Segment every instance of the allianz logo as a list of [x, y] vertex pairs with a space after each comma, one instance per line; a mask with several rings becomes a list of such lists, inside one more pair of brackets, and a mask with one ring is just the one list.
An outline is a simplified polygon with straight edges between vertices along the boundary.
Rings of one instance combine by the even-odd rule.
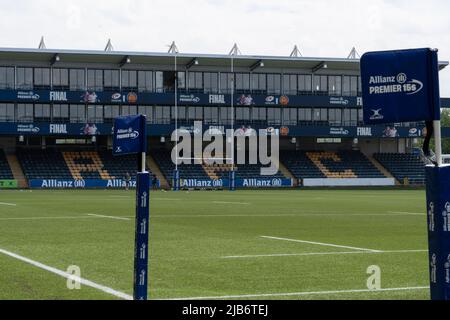
[[132, 129], [134, 128], [130, 128], [126, 129], [118, 129], [116, 136], [116, 137], [118, 140], [123, 139], [135, 139], [139, 137], [139, 132], [135, 130]]

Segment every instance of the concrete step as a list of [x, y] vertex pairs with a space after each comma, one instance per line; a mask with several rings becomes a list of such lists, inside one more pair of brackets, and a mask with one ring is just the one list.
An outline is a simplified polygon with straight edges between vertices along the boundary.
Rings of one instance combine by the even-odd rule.
[[21, 188], [28, 188], [28, 183], [20, 164], [15, 154], [10, 154], [6, 156], [9, 165], [14, 177], [14, 179], [18, 181], [18, 187]]
[[401, 184], [387, 169], [372, 156], [370, 156], [366, 155], [366, 156], [374, 166], [388, 178], [393, 178], [397, 186]]
[[166, 189], [170, 189], [170, 186], [168, 182], [162, 173], [159, 167], [151, 155], [147, 154], [147, 158], [146, 161], [150, 171], [154, 174], [155, 174], [160, 183], [161, 188]]

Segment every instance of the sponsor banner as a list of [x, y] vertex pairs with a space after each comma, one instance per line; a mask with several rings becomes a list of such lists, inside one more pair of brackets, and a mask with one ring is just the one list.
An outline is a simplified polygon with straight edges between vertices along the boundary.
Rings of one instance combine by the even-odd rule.
[[[126, 188], [126, 181], [122, 179], [112, 179], [106, 180], [96, 179], [74, 180], [50, 179], [33, 179], [29, 181], [29, 188], [58, 189], [70, 189], [105, 188]], [[132, 188], [136, 188], [136, 181], [131, 179], [129, 187]], [[158, 179], [157, 185], [160, 186], [160, 183]]]
[[[235, 188], [269, 188], [292, 187], [294, 182], [290, 179], [272, 178], [261, 178], [239, 179], [235, 179]], [[215, 180], [209, 179], [180, 179], [180, 188], [228, 188], [230, 184], [229, 179], [219, 179]]]
[[146, 152], [146, 146], [147, 142], [146, 135], [146, 117], [142, 115], [136, 115], [132, 116], [128, 116], [120, 117], [115, 118], [114, 126], [113, 141], [113, 155], [120, 155], [133, 154], [137, 153]]
[[18, 184], [17, 180], [0, 180], [0, 189], [9, 189], [18, 188]]
[[[65, 103], [108, 104], [140, 104], [173, 105], [174, 97], [174, 93], [144, 93], [132, 91], [64, 91], [38, 90], [0, 90], [0, 101], [10, 102], [47, 103]], [[363, 106], [363, 97], [304, 95], [284, 95], [236, 94], [235, 105], [258, 106], [279, 106], [330, 107], [355, 108]], [[184, 105], [199, 105], [203, 106], [212, 105], [231, 105], [231, 95], [225, 94], [185, 93], [181, 91], [178, 94], [178, 103]], [[450, 107], [450, 99], [444, 97], [441, 103], [446, 107]], [[382, 82], [384, 78], [374, 78], [373, 81], [378, 81]], [[400, 77], [401, 82], [405, 80]], [[410, 80], [406, 80], [406, 85]], [[396, 120], [392, 122], [400, 122]]]
[[426, 186], [427, 212], [428, 241], [429, 245], [429, 256], [428, 267], [429, 265], [431, 300], [450, 300], [450, 219], [450, 166], [439, 167], [431, 166], [427, 166], [425, 170], [427, 183]]
[[[49, 90], [0, 90], [0, 101], [6, 101], [28, 103], [78, 103], [93, 104], [143, 104], [172, 105], [174, 100], [174, 93], [147, 93], [132, 91], [71, 91]], [[244, 106], [297, 106], [320, 107], [360, 107], [363, 100], [359, 97], [331, 96], [303, 95], [298, 96], [288, 95], [236, 94], [234, 104]], [[178, 95], [178, 103], [184, 105], [231, 105], [231, 94], [225, 94], [187, 93], [179, 90]]]
[[66, 123], [0, 123], [0, 134], [21, 135], [52, 135], [65, 136], [63, 135], [78, 136], [108, 135], [112, 134], [112, 126], [106, 124], [84, 123], [86, 124]]
[[148, 294], [148, 256], [149, 238], [148, 234], [149, 230], [149, 212], [150, 202], [149, 204], [150, 174], [147, 172], [139, 172], [137, 176], [136, 205], [135, 228], [135, 246], [134, 269], [134, 285], [133, 296], [134, 300], [147, 300]]
[[414, 49], [365, 53], [361, 58], [361, 76], [363, 97], [364, 103], [363, 108], [364, 122], [368, 124], [440, 120], [440, 104], [437, 50], [427, 49]]
[[317, 179], [303, 179], [303, 186], [308, 187], [335, 187], [339, 186], [339, 187], [362, 186], [395, 186], [395, 179], [391, 178], [369, 178], [371, 179], [363, 178], [348, 178], [344, 179], [330, 178], [319, 178]]
[[[278, 135], [288, 137], [319, 137], [324, 138], [329, 137], [356, 138], [360, 137], [375, 138], [397, 138], [422, 137], [426, 135], [426, 130], [425, 126], [414, 127], [378, 126], [360, 126], [356, 127], [326, 126], [278, 126], [274, 127], [256, 126], [247, 125], [235, 128], [237, 136], [251, 136], [259, 134], [259, 129], [264, 129], [263, 135]], [[8, 123], [0, 123], [0, 134], [7, 135], [28, 135], [45, 136], [49, 135], [62, 136], [112, 135], [112, 125], [100, 123], [80, 124], [69, 123], [65, 124], [39, 123], [31, 123], [23, 124], [10, 122]], [[174, 125], [166, 124], [153, 124], [147, 126], [147, 136], [170, 136], [175, 128]], [[231, 127], [227, 126], [212, 126], [204, 125], [202, 130], [212, 135], [223, 133]], [[442, 137], [450, 137], [450, 128], [442, 128]], [[196, 132], [194, 126], [181, 126], [180, 129], [184, 129], [192, 133]]]

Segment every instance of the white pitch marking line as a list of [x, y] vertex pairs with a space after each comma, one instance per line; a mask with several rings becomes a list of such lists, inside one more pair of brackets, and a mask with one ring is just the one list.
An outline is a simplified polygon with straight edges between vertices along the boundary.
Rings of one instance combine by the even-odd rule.
[[[73, 279], [73, 275], [63, 271], [55, 268], [30, 259], [0, 248], [0, 253], [11, 257], [39, 268], [55, 274], [67, 279]], [[123, 299], [128, 300], [133, 300], [132, 296], [127, 294], [99, 284], [83, 278], [80, 278], [79, 280], [81, 284], [85, 285], [104, 292]]]
[[304, 243], [318, 245], [333, 247], [344, 248], [356, 250], [368, 251], [375, 252], [381, 252], [380, 250], [376, 250], [372, 249], [355, 247], [341, 245], [325, 243], [309, 241], [293, 239], [276, 237], [268, 236], [260, 236], [263, 238], [275, 240], [287, 241], [294, 242]]
[[335, 255], [358, 254], [366, 254], [389, 253], [409, 253], [428, 252], [428, 250], [419, 249], [417, 250], [392, 250], [375, 252], [371, 251], [360, 251], [328, 252], [317, 252], [303, 253], [281, 254], [271, 254], [251, 255], [229, 256], [223, 256], [219, 258], [226, 259], [240, 259], [251, 258], [274, 257], [280, 257], [303, 256], [310, 256], [331, 255]]
[[393, 211], [389, 211], [388, 213], [397, 214], [412, 215], [416, 215], [425, 216], [425, 213], [421, 213], [409, 212]]
[[13, 206], [17, 206], [17, 204], [12, 203], [0, 202], [0, 205]]
[[220, 201], [212, 201], [213, 203], [220, 204], [230, 204], [245, 205], [250, 205], [250, 203], [246, 202], [236, 202]]
[[429, 289], [429, 286], [418, 286], [416, 287], [410, 287], [390, 288], [374, 289], [358, 289], [346, 290], [324, 291], [298, 292], [284, 293], [255, 294], [237, 295], [220, 296], [198, 297], [179, 298], [169, 299], [170, 300], [199, 300], [222, 299], [231, 299], [248, 298], [271, 297], [296, 296], [321, 295], [335, 294], [350, 293], [374, 293], [394, 291], [399, 291], [420, 290]]
[[126, 217], [112, 216], [105, 215], [93, 214], [88, 214], [86, 215], [95, 217], [104, 218], [120, 220], [129, 220], [131, 219]]
[[52, 216], [48, 216], [46, 217], [18, 217], [4, 218], [0, 218], [1, 221], [16, 220], [41, 220], [62, 219], [77, 219], [96, 218], [92, 216], [56, 216], [50, 217]]

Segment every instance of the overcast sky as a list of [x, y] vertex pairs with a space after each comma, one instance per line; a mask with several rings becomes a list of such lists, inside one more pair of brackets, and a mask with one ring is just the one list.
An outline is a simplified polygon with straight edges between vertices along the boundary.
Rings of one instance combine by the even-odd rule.
[[[79, 49], [103, 49], [109, 37], [115, 50], [165, 52], [171, 41], [175, 40], [180, 51], [186, 53], [227, 53], [236, 41], [243, 54], [278, 55], [288, 55], [296, 43], [305, 57], [346, 57], [354, 45], [360, 54], [367, 51], [376, 50], [421, 47], [434, 47], [439, 49], [440, 60], [450, 60], [450, 0], [347, 0], [134, 0], [0, 0], [2, 11], [0, 22], [0, 47], [37, 47], [42, 34], [48, 48]], [[450, 97], [450, 68], [441, 72], [441, 96]]]

